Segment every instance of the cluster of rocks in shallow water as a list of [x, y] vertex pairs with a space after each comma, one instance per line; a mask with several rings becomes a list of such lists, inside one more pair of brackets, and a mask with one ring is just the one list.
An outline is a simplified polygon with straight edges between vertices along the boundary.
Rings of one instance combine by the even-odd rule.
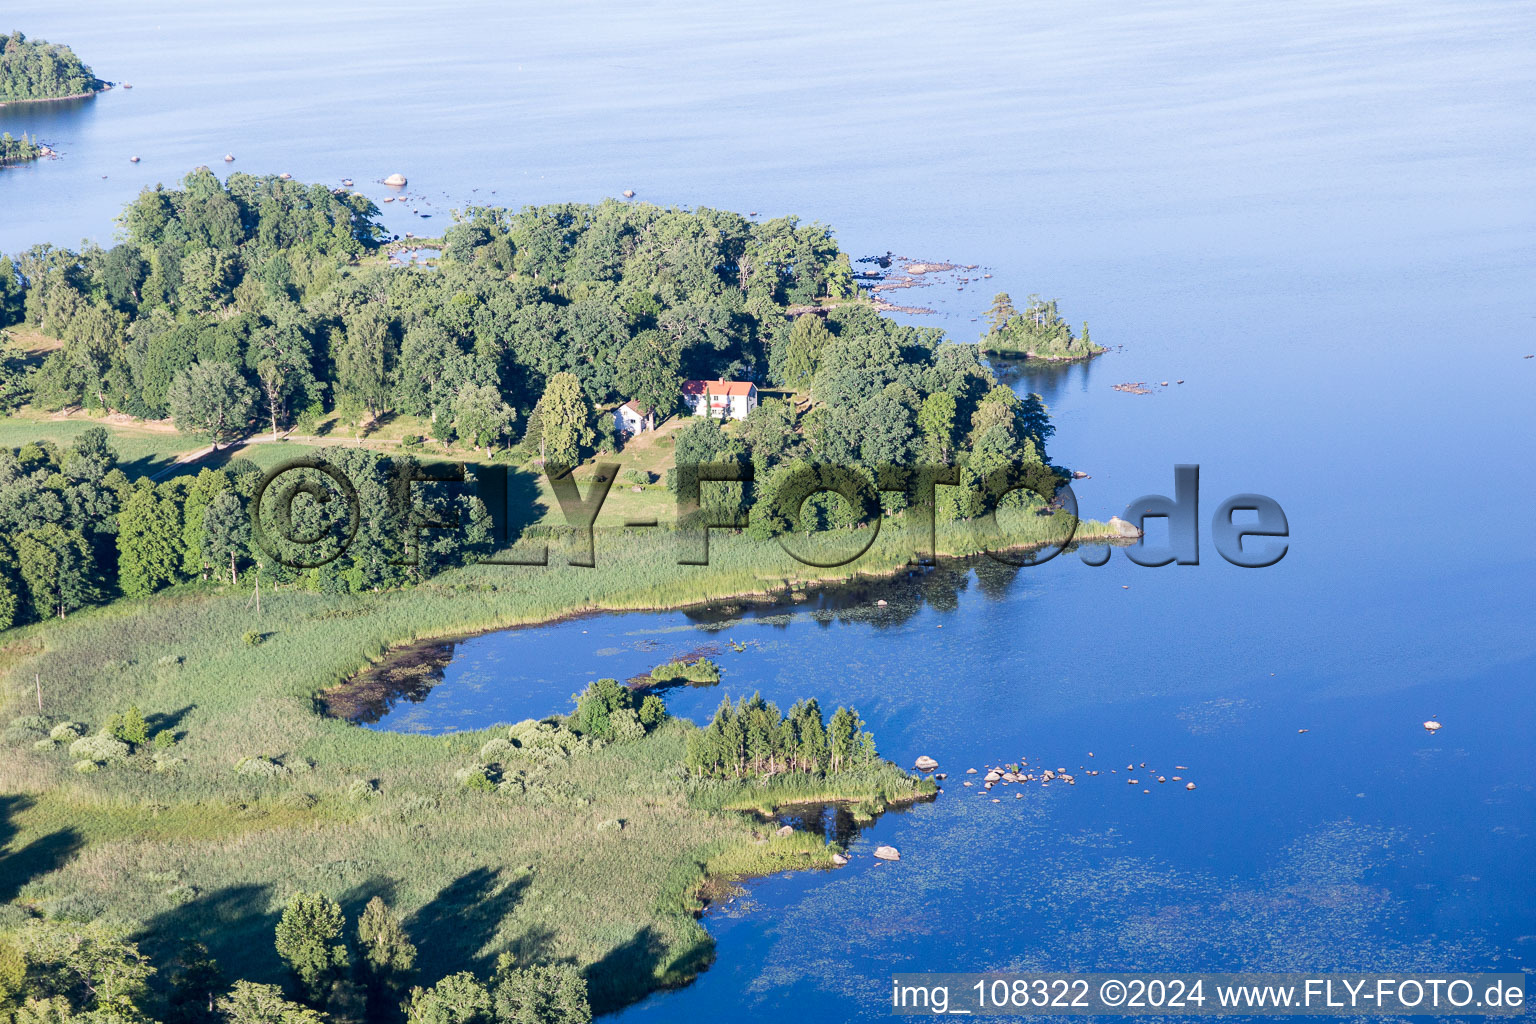
[[[1061, 766], [1053, 769], [1028, 766], [1028, 758], [1021, 758], [1019, 762], [1002, 765], [985, 765], [979, 770], [974, 767], [967, 768], [965, 774], [969, 776], [980, 776], [980, 789], [973, 778], [962, 781], [962, 787], [975, 789], [978, 796], [986, 796], [998, 788], [1037, 783], [1044, 789], [1053, 784], [1075, 786], [1079, 778], [1100, 777], [1104, 771], [1080, 765], [1076, 774]], [[1144, 786], [1143, 793], [1150, 794], [1154, 785], [1181, 783], [1186, 791], [1196, 790], [1196, 784], [1181, 774], [1167, 775], [1143, 762], [1126, 764], [1127, 785]], [[947, 779], [947, 773], [937, 772], [940, 763], [924, 754], [916, 760], [915, 767], [941, 782]], [[1175, 765], [1173, 771], [1188, 772], [1188, 766]], [[1121, 769], [1111, 768], [1108, 774], [1117, 776]], [[1023, 791], [1016, 791], [1013, 798], [1023, 799]], [[993, 802], [1000, 803], [1002, 798], [993, 795]], [[1087, 756], [1091, 759], [1096, 755], [1090, 751]]]

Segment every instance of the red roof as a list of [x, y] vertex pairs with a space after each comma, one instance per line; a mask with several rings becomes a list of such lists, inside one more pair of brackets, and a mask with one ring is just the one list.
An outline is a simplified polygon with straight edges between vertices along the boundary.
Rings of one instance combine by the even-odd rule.
[[707, 392], [712, 396], [749, 396], [755, 386], [750, 382], [715, 380], [691, 380], [683, 382], [682, 389], [684, 395], [698, 395]]

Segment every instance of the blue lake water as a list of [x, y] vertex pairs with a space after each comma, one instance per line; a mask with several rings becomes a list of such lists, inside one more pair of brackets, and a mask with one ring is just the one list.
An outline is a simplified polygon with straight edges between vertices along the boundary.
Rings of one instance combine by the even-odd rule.
[[[1099, 569], [1068, 555], [1038, 568], [896, 583], [883, 611], [859, 595], [830, 617], [803, 606], [723, 624], [678, 614], [603, 617], [467, 641], [436, 691], [385, 721], [390, 727], [458, 728], [560, 709], [589, 677], [638, 673], [668, 655], [734, 639], [721, 689], [673, 691], [675, 710], [702, 719], [725, 690], [856, 703], [892, 758], [932, 754], [954, 775], [940, 800], [876, 822], [847, 870], [769, 878], [709, 917], [720, 959], [697, 983], [625, 1010], [624, 1019], [849, 1020], [881, 1017], [891, 972], [936, 969], [1529, 969], [1536, 948], [1535, 763], [1536, 595], [1536, 333], [1535, 8], [1503, 3], [1110, 3], [1064, 7], [992, 3], [457, 5], [449, 11], [397, 3], [299, 5], [285, 0], [242, 11], [199, 5], [11, 5], [11, 22], [31, 35], [70, 41], [104, 78], [133, 83], [75, 107], [0, 109], [0, 130], [39, 132], [64, 158], [0, 172], [0, 250], [112, 237], [111, 218], [142, 185], [174, 181], [196, 164], [340, 182], [382, 199], [380, 177], [404, 172], [411, 202], [384, 207], [391, 231], [436, 234], [454, 205], [600, 199], [633, 187], [643, 199], [824, 220], [850, 251], [981, 264], [993, 279], [897, 293], [963, 341], [996, 290], [1053, 295], [1112, 352], [1090, 365], [1023, 375], [1015, 385], [1044, 393], [1058, 425], [1052, 456], [1092, 475], [1075, 486], [1084, 513], [1104, 518], [1141, 494], [1170, 492], [1174, 463], [1202, 465], [1202, 524], [1226, 495], [1255, 490], [1279, 500], [1292, 524], [1291, 552], [1270, 570], [1229, 567], [1203, 537], [1202, 565], [1144, 569], [1118, 555]], [[953, 784], [967, 765], [1018, 759], [1076, 770], [1091, 749], [1106, 774], [996, 805]], [[1194, 778], [1197, 791], [1125, 785], [1126, 763]], [[902, 862], [879, 866], [867, 855], [877, 841], [899, 846]], [[1111, 390], [1126, 380], [1153, 383], [1145, 397]]]

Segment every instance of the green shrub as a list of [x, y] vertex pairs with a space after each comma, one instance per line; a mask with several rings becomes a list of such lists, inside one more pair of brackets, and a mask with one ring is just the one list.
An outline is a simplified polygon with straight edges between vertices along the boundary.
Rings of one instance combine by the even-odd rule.
[[289, 770], [286, 766], [272, 759], [264, 757], [246, 757], [237, 762], [235, 769], [238, 774], [261, 778], [277, 778], [288, 774]]
[[127, 744], [113, 736], [104, 732], [76, 740], [69, 746], [69, 753], [73, 759], [100, 763], [125, 760], [129, 756], [130, 750]]
[[102, 914], [103, 906], [97, 897], [81, 893], [69, 893], [47, 901], [41, 907], [45, 917], [52, 920], [76, 923], [86, 923], [94, 920]]
[[659, 684], [672, 684], [685, 683], [691, 685], [711, 685], [719, 683], [721, 678], [721, 671], [716, 663], [707, 658], [702, 657], [691, 661], [674, 660], [654, 667], [650, 673], [653, 681]]
[[159, 731], [155, 734], [153, 744], [157, 751], [162, 751], [167, 750], [175, 746], [177, 741], [174, 733], [168, 729]]
[[612, 712], [609, 720], [610, 734], [613, 742], [630, 742], [641, 739], [645, 736], [646, 730], [633, 708], [622, 708]]
[[548, 721], [526, 720], [508, 728], [508, 737], [524, 754], [534, 759], [545, 762], [567, 758], [573, 751], [590, 748], [591, 742], [563, 727]]
[[58, 741], [48, 737], [44, 737], [33, 742], [33, 749], [40, 751], [50, 751], [54, 749], [58, 746]]
[[477, 766], [459, 769], [455, 774], [456, 781], [465, 788], [473, 791], [492, 792], [496, 790], [496, 785], [486, 768]]
[[417, 434], [407, 434], [402, 437], [401, 442], [402, 447], [409, 450], [419, 448], [423, 442], [422, 436]]
[[393, 801], [389, 809], [390, 816], [400, 821], [411, 821], [435, 811], [440, 804], [437, 798], [417, 793], [408, 793]]
[[39, 715], [25, 715], [13, 719], [10, 724], [10, 729], [33, 732], [48, 732], [50, 727], [49, 721], [46, 717]]
[[265, 635], [257, 631], [247, 631], [243, 636], [243, 642], [248, 646], [259, 646], [265, 639]]
[[377, 795], [377, 787], [372, 780], [359, 778], [353, 780], [348, 787], [347, 793], [350, 800], [358, 802], [370, 799]]
[[647, 694], [641, 702], [638, 713], [640, 723], [647, 729], [653, 728], [667, 718], [665, 703], [657, 694]]
[[480, 764], [485, 765], [500, 763], [504, 761], [513, 754], [516, 749], [509, 739], [497, 737], [490, 740], [481, 747], [478, 757]]
[[430, 988], [415, 987], [411, 992], [407, 1013], [408, 1024], [466, 1024], [492, 1020], [493, 1002], [489, 991], [469, 972], [463, 971], [443, 978]]
[[50, 731], [49, 735], [52, 740], [62, 743], [72, 742], [76, 739], [83, 737], [87, 731], [86, 727], [80, 723], [70, 722], [63, 722], [53, 727]]

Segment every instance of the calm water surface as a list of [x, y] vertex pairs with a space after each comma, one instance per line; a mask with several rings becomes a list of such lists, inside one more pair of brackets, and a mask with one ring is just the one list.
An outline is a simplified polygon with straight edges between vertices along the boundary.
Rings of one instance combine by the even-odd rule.
[[[708, 918], [721, 956], [697, 983], [626, 1010], [625, 1020], [878, 1019], [892, 971], [992, 969], [1529, 969], [1536, 944], [1533, 763], [1536, 437], [1535, 178], [1536, 8], [1490, 3], [840, 4], [301, 5], [280, 1], [249, 10], [167, 4], [12, 5], [10, 22], [32, 35], [70, 41], [104, 78], [133, 83], [80, 106], [0, 109], [0, 130], [39, 132], [64, 158], [0, 173], [0, 250], [112, 237], [112, 217], [139, 188], [206, 164], [336, 183], [347, 176], [378, 198], [387, 173], [406, 173], [413, 202], [385, 207], [391, 231], [436, 234], [454, 205], [600, 199], [630, 187], [650, 201], [804, 216], [834, 225], [845, 249], [983, 264], [993, 280], [903, 293], [962, 341], [996, 290], [1054, 295], [1113, 352], [1090, 365], [1009, 378], [1045, 395], [1057, 419], [1053, 456], [1092, 475], [1076, 488], [1085, 513], [1106, 517], [1140, 494], [1170, 491], [1174, 463], [1200, 463], [1204, 517], [1228, 494], [1256, 490], [1280, 500], [1292, 523], [1292, 551], [1274, 569], [1235, 570], [1205, 545], [1200, 567], [1087, 566], [1072, 556], [1029, 570], [931, 574], [819, 613], [808, 605], [748, 616], [615, 615], [467, 641], [425, 703], [401, 705], [382, 726], [442, 731], [560, 710], [589, 677], [636, 674], [669, 655], [729, 640], [722, 688], [673, 692], [673, 708], [699, 720], [728, 692], [856, 703], [892, 758], [932, 754], [949, 770], [1016, 757], [1075, 770], [1092, 750], [1105, 775], [996, 804], [961, 788], [866, 831], [847, 870], [769, 878]], [[1126, 763], [1196, 778], [1198, 791], [1125, 785]], [[1117, 393], [1112, 383], [1180, 380], [1145, 397]], [[872, 862], [876, 841], [902, 849], [899, 866]]]

